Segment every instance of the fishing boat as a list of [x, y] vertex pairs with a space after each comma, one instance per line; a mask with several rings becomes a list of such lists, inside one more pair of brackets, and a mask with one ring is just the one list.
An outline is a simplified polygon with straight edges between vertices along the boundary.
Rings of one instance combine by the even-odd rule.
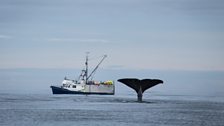
[[106, 95], [114, 95], [115, 91], [115, 86], [114, 81], [109, 80], [107, 81], [97, 81], [93, 80], [93, 76], [96, 71], [100, 65], [107, 56], [108, 55], [104, 55], [100, 62], [98, 64], [89, 75], [88, 72], [88, 53], [86, 56], [85, 69], [82, 70], [77, 80], [75, 80], [69, 79], [65, 77], [63, 81], [61, 86], [50, 86], [53, 94], [87, 94]]

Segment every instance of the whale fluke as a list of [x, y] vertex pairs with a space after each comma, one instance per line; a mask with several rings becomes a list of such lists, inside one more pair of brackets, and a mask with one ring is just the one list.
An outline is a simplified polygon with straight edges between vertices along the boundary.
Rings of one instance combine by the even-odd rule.
[[135, 90], [137, 94], [138, 98], [138, 102], [142, 102], [142, 98], [144, 91], [145, 91], [150, 88], [158, 84], [163, 83], [163, 81], [158, 79], [144, 79], [140, 80], [136, 78], [125, 78], [117, 80], [122, 83]]

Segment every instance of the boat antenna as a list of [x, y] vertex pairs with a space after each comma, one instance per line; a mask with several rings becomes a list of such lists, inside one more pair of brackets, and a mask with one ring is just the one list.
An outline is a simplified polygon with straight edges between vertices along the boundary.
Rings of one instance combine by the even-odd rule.
[[107, 56], [108, 55], [104, 55], [100, 62], [98, 64], [87, 78], [87, 80], [91, 77], [93, 73], [97, 70], [99, 66]]

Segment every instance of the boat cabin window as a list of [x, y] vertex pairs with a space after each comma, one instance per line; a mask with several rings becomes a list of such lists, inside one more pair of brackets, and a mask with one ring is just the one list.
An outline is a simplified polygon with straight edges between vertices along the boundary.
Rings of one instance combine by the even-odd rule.
[[76, 85], [73, 85], [73, 88], [76, 88]]

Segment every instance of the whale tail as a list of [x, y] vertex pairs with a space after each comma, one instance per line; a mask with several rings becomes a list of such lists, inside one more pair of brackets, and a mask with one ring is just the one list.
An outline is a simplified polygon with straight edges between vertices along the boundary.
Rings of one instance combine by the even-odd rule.
[[135, 78], [125, 78], [117, 80], [122, 83], [135, 90], [137, 94], [138, 98], [138, 102], [142, 102], [142, 98], [144, 91], [145, 91], [150, 88], [158, 84], [163, 83], [163, 81], [158, 79], [144, 79], [140, 80]]

